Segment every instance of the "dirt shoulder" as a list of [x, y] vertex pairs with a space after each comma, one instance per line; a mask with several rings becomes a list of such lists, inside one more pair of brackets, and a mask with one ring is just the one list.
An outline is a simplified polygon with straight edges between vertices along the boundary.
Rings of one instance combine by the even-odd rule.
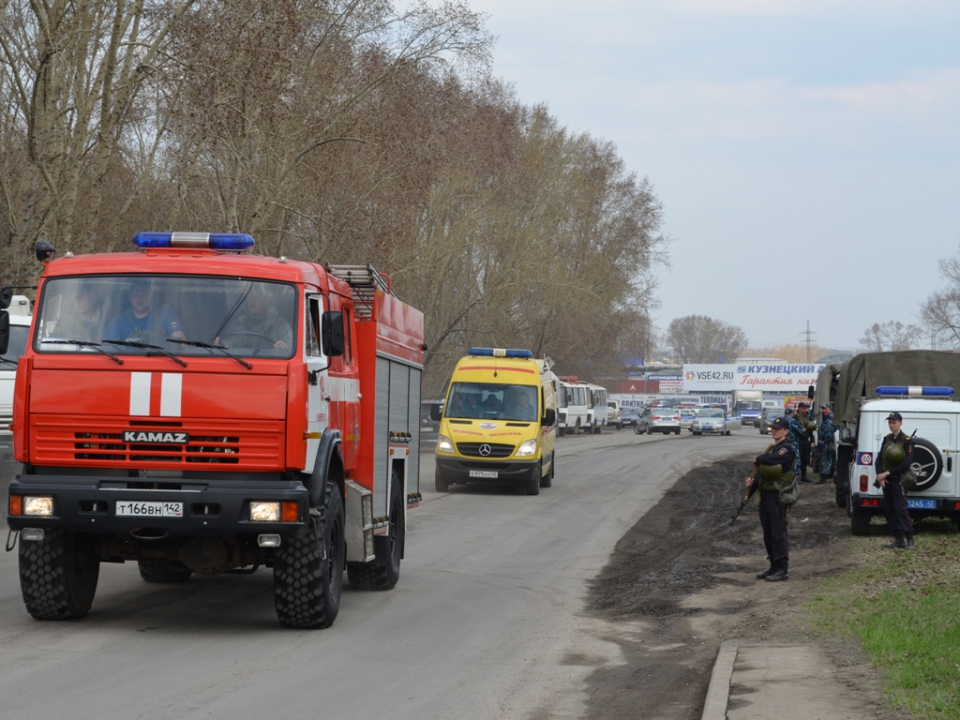
[[734, 525], [730, 525], [752, 457], [746, 456], [695, 469], [686, 475], [620, 540], [610, 560], [592, 586], [588, 598], [589, 612], [610, 622], [626, 661], [625, 665], [599, 667], [589, 676], [589, 718], [634, 717], [676, 719], [699, 718], [719, 644], [728, 639], [769, 642], [816, 643], [823, 647], [834, 665], [836, 676], [877, 718], [901, 718], [880, 704], [880, 678], [851, 638], [826, 638], [815, 633], [803, 605], [822, 579], [852, 566], [856, 559], [846, 550], [851, 528], [845, 512], [835, 506], [833, 484], [804, 485], [803, 496], [790, 512], [788, 527], [791, 546], [789, 581], [778, 584], [755, 580], [755, 574], [767, 566], [755, 499], [743, 512]]

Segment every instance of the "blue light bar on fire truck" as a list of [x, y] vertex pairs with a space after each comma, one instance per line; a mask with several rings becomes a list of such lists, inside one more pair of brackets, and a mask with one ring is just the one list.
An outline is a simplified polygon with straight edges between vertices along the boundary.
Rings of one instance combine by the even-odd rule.
[[474, 347], [469, 349], [468, 354], [472, 356], [485, 356], [494, 357], [517, 358], [532, 358], [532, 352], [528, 350], [516, 349], [488, 348], [478, 348]]
[[878, 397], [946, 397], [951, 396], [955, 393], [952, 387], [940, 386], [878, 386], [876, 390]]
[[207, 248], [217, 250], [245, 251], [254, 246], [255, 242], [251, 236], [244, 234], [218, 234], [183, 232], [164, 233], [148, 232], [141, 232], [134, 236], [133, 243], [139, 248], [145, 249], [152, 248]]

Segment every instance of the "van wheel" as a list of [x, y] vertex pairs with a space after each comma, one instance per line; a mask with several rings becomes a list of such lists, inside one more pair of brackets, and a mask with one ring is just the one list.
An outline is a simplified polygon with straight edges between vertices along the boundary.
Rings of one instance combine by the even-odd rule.
[[39, 541], [25, 541], [20, 538], [19, 569], [22, 594], [27, 611], [35, 618], [42, 620], [67, 620], [83, 618], [89, 611], [95, 594], [99, 576], [100, 558], [95, 548], [93, 536], [56, 529], [45, 529], [43, 539]]
[[871, 517], [871, 513], [858, 509], [853, 509], [851, 519], [852, 534], [856, 536], [864, 536], [869, 535], [869, 529]]
[[[541, 487], [548, 488], [552, 486], [552, 482], [555, 462], [555, 452], [554, 456], [551, 460], [550, 466], [550, 470], [547, 475], [542, 477], [541, 482]], [[542, 466], [541, 471], [542, 473]]]
[[436, 491], [444, 493], [449, 491], [449, 483], [441, 477], [439, 469], [435, 469], [435, 487]]
[[542, 478], [542, 468], [539, 464], [533, 468], [530, 479], [526, 487], [526, 495], [539, 495]]

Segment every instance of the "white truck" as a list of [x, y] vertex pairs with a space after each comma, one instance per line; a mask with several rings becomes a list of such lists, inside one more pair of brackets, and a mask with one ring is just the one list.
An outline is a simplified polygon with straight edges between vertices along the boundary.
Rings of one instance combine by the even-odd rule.
[[763, 409], [763, 392], [760, 390], [733, 390], [731, 417], [738, 418], [743, 425], [751, 424], [755, 426], [759, 426], [760, 417]]
[[12, 433], [9, 427], [12, 421], [14, 389], [18, 359], [25, 349], [27, 343], [30, 323], [32, 318], [30, 301], [26, 296], [14, 295], [8, 308], [9, 318], [9, 332], [10, 338], [7, 353], [0, 357], [0, 457], [4, 460], [12, 460]]

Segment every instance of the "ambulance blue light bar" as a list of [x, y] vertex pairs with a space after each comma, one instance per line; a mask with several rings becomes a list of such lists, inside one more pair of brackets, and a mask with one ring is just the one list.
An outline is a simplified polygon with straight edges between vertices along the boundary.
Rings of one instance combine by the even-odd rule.
[[472, 356], [485, 356], [494, 357], [517, 358], [532, 358], [532, 352], [528, 350], [514, 349], [490, 348], [478, 348], [474, 347], [469, 349], [468, 354]]
[[876, 391], [878, 396], [883, 397], [895, 396], [896, 397], [946, 397], [954, 395], [954, 390], [952, 387], [940, 386], [878, 386]]
[[141, 232], [134, 236], [133, 243], [139, 248], [206, 248], [218, 250], [246, 251], [255, 245], [255, 241], [251, 236], [244, 234], [219, 234], [180, 232], [167, 233]]

